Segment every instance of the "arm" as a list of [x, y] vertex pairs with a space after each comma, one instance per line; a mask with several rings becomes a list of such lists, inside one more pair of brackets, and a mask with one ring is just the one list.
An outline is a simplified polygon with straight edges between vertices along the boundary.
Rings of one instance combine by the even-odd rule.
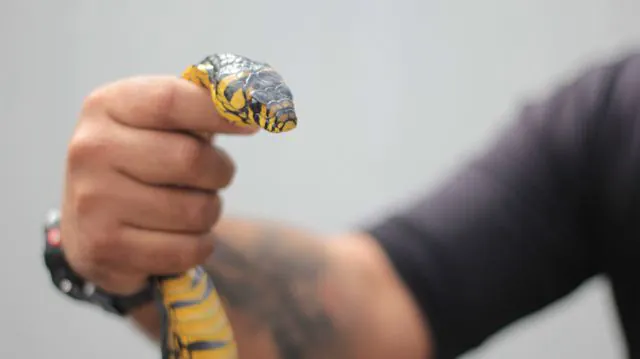
[[[322, 238], [272, 224], [226, 219], [215, 227], [218, 238], [215, 253], [205, 266], [223, 298], [237, 340], [241, 359], [257, 357], [268, 359], [343, 358], [391, 358], [424, 359], [427, 349], [425, 330], [417, 308], [375, 242], [365, 235], [347, 235], [336, 238]], [[158, 314], [151, 305], [134, 313], [134, 319], [153, 337], [158, 338], [159, 330]]]
[[[415, 306], [373, 241], [362, 235], [348, 235], [332, 240], [270, 225], [233, 220], [218, 222], [221, 205], [218, 193], [232, 182], [235, 170], [233, 162], [222, 149], [187, 133], [249, 134], [255, 131], [237, 127], [220, 117], [206, 91], [174, 76], [144, 76], [120, 80], [96, 90], [86, 99], [68, 151], [60, 237], [64, 239], [65, 259], [76, 274], [107, 292], [122, 295], [136, 293], [148, 285], [148, 277], [183, 272], [210, 259], [207, 266], [227, 307], [242, 358], [319, 358], [421, 358], [425, 352], [424, 333]], [[146, 306], [133, 315], [152, 337], [159, 332], [158, 315], [152, 306]]]
[[[635, 176], [629, 172], [637, 167], [637, 159], [628, 162], [631, 147], [637, 147], [630, 138], [638, 135], [625, 122], [636, 123], [637, 111], [621, 114], [617, 101], [638, 98], [631, 93], [619, 90], [621, 72], [630, 61], [625, 56], [625, 61], [617, 61], [591, 68], [553, 91], [548, 98], [526, 106], [498, 137], [429, 195], [420, 197], [411, 205], [371, 227], [370, 233], [378, 240], [400, 277], [407, 283], [429, 323], [433, 356], [442, 359], [455, 358], [476, 348], [498, 332], [567, 295], [589, 278], [607, 271], [605, 250], [620, 235], [622, 226], [610, 225], [610, 219], [620, 215], [624, 218], [637, 218], [625, 207], [637, 190]], [[638, 76], [628, 76], [628, 81], [637, 81]]]
[[[587, 71], [570, 83], [557, 89], [548, 99], [526, 107], [515, 121], [489, 146], [428, 196], [420, 196], [414, 203], [368, 228], [369, 235], [346, 236], [336, 241], [324, 241], [288, 232], [257, 229], [264, 227], [228, 221], [219, 226], [221, 244], [209, 267], [227, 301], [242, 353], [268, 350], [279, 358], [421, 358], [427, 355], [440, 359], [454, 358], [478, 346], [495, 333], [570, 293], [585, 280], [603, 271], [601, 256], [603, 218], [611, 218], [612, 198], [605, 191], [620, 187], [620, 196], [625, 196], [627, 186], [603, 185], [603, 177], [612, 180], [605, 169], [612, 156], [616, 159], [617, 138], [622, 127], [611, 121], [613, 90], [624, 62], [617, 62]], [[258, 278], [274, 279], [272, 284], [253, 280], [249, 273], [258, 272]], [[603, 136], [611, 131], [617, 136]]]

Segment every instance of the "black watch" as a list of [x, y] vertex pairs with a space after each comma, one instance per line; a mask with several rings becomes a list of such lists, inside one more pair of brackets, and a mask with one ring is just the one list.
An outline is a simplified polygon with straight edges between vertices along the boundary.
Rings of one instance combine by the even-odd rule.
[[153, 301], [155, 292], [151, 283], [141, 291], [132, 295], [123, 296], [107, 293], [84, 279], [73, 271], [66, 260], [61, 244], [60, 227], [60, 213], [54, 210], [49, 213], [44, 228], [45, 243], [44, 258], [45, 263], [50, 273], [52, 282], [59, 291], [76, 300], [97, 305], [108, 312], [122, 316], [126, 315], [133, 309]]

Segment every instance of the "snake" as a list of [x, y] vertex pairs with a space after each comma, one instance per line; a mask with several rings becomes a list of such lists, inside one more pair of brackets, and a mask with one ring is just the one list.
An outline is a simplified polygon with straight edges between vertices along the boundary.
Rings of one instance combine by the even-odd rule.
[[[256, 61], [234, 53], [221, 53], [207, 56], [199, 62], [189, 66], [183, 71], [181, 78], [208, 90], [215, 109], [225, 119], [235, 125], [243, 127], [258, 127], [270, 133], [284, 133], [295, 129], [298, 123], [292, 93], [282, 76], [267, 63]], [[238, 351], [232, 328], [220, 297], [212, 279], [202, 266], [197, 266], [184, 273], [154, 278], [156, 286], [156, 301], [160, 310], [162, 322], [162, 359], [238, 359]]]

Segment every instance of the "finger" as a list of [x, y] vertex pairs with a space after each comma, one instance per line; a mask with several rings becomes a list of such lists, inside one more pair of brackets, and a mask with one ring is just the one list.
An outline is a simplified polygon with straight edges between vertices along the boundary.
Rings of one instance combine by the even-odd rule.
[[131, 295], [140, 292], [148, 283], [148, 276], [142, 272], [134, 272], [110, 270], [100, 277], [94, 284], [108, 293], [119, 295]]
[[197, 191], [173, 187], [158, 187], [148, 186], [132, 180], [122, 179], [123, 184], [118, 186], [118, 192], [111, 193], [111, 200], [119, 205], [117, 216], [122, 223], [136, 227], [152, 230], [191, 233], [207, 233], [220, 216], [222, 204], [219, 195], [215, 192]]
[[258, 128], [235, 126], [225, 119], [217, 112], [211, 98], [209, 90], [181, 78], [169, 76], [144, 76], [124, 79], [108, 85], [94, 92], [85, 102], [85, 112], [105, 112], [116, 121], [134, 127], [150, 129], [191, 131], [201, 133], [251, 134], [256, 132]]
[[214, 250], [214, 236], [210, 232], [200, 235], [191, 235], [166, 232], [152, 231], [131, 227], [125, 227], [122, 231], [119, 244], [120, 254], [119, 258], [126, 262], [131, 271], [140, 271], [154, 275], [167, 275], [181, 273], [205, 262]]
[[72, 200], [74, 211], [87, 214], [92, 213], [99, 214], [103, 218], [109, 218], [118, 223], [154, 230], [199, 233], [207, 232], [220, 216], [222, 201], [216, 192], [210, 192], [171, 187], [149, 186], [124, 175], [113, 172], [105, 172], [101, 181], [95, 181], [94, 174], [83, 176], [79, 174], [69, 195]]
[[118, 126], [114, 133], [119, 139], [119, 146], [114, 146], [109, 153], [116, 169], [141, 182], [153, 185], [170, 185], [210, 191], [226, 188], [232, 181], [235, 171], [234, 163], [225, 151], [195, 137], [180, 133], [135, 129]]

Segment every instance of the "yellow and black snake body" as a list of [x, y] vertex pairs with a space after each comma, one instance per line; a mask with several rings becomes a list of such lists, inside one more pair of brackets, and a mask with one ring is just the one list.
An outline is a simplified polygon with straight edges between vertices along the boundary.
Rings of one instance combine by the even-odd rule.
[[[291, 92], [281, 76], [267, 64], [251, 60], [245, 57], [233, 54], [217, 54], [208, 57], [196, 64], [188, 67], [181, 75], [184, 79], [208, 89], [213, 103], [219, 113], [230, 122], [240, 126], [258, 126], [272, 133], [280, 133], [290, 131], [298, 125]], [[162, 350], [164, 359], [237, 359], [237, 350], [232, 330], [218, 294], [210, 277], [200, 266], [179, 275], [156, 278], [157, 298], [162, 315], [163, 327]]]

